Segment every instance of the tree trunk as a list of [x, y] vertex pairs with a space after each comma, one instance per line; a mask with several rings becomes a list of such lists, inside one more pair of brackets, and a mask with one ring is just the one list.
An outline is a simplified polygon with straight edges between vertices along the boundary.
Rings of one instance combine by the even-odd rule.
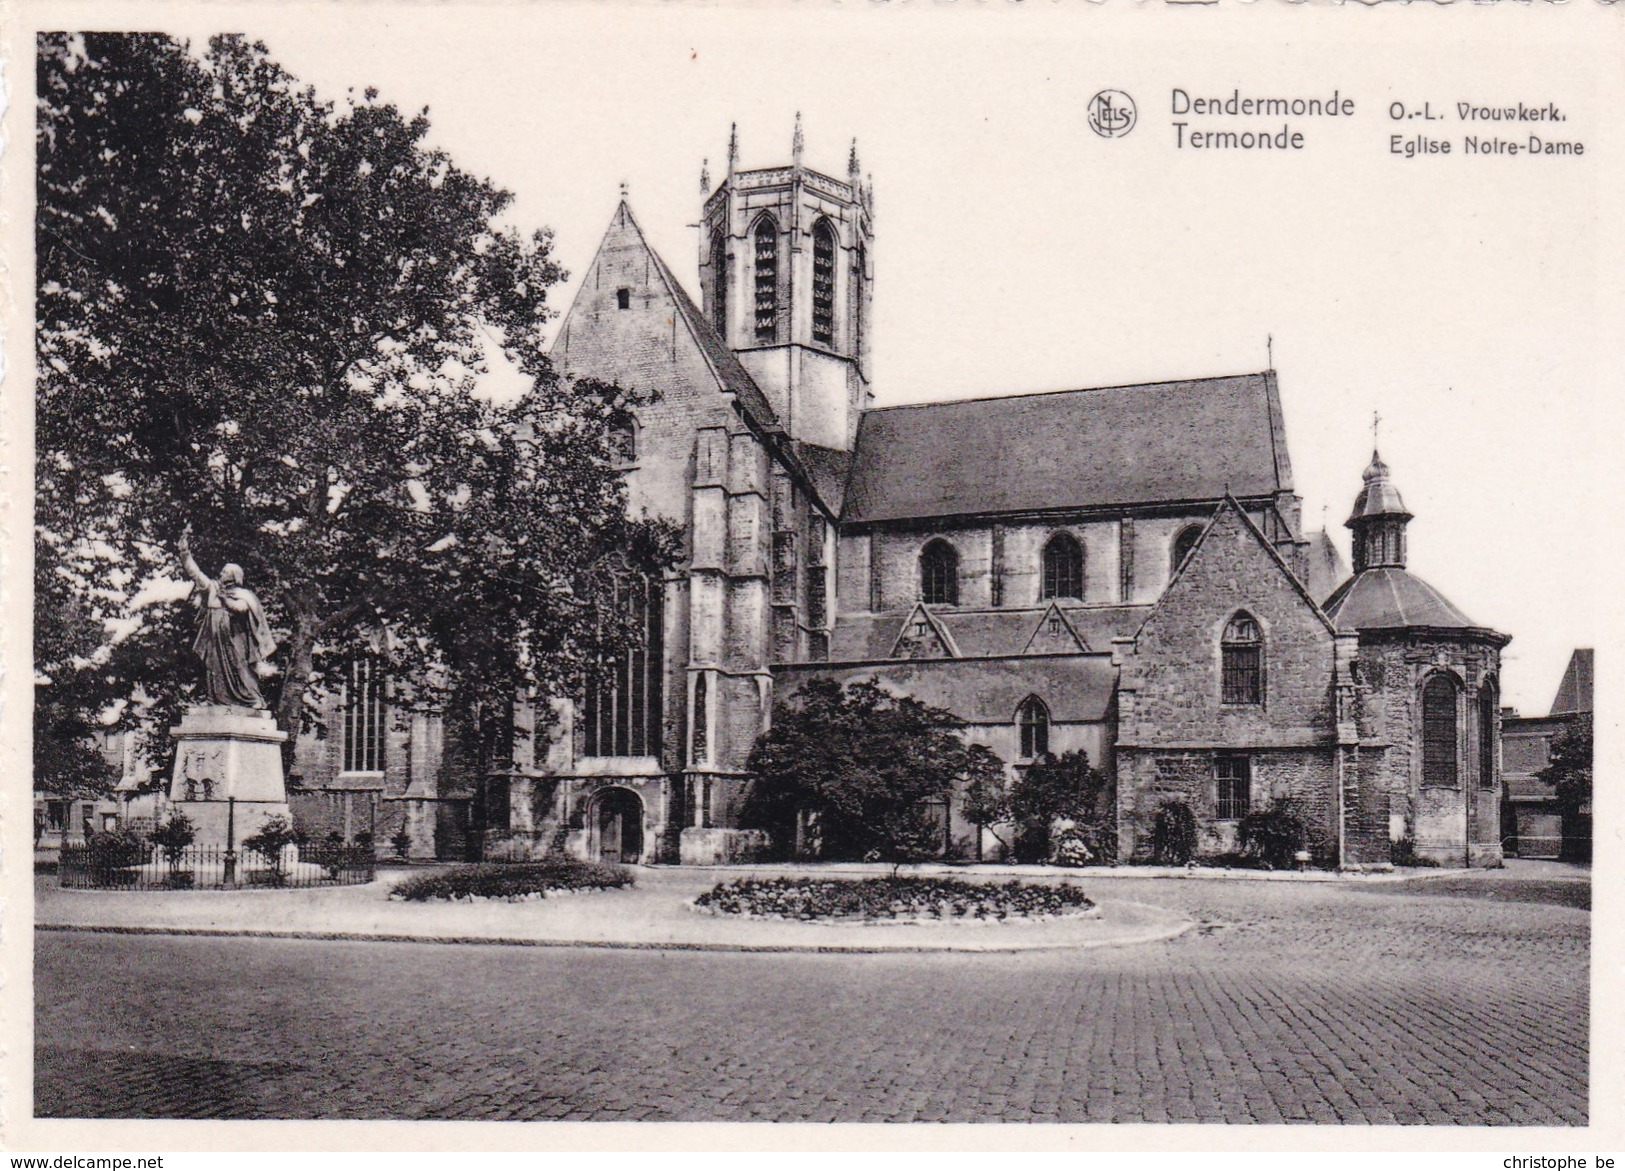
[[288, 739], [283, 743], [283, 762], [285, 772], [291, 772], [295, 758], [295, 752], [302, 729], [304, 698], [313, 670], [314, 633], [315, 621], [307, 610], [299, 609], [293, 615], [293, 625], [290, 633], [287, 663], [281, 695], [276, 710], [277, 723]]

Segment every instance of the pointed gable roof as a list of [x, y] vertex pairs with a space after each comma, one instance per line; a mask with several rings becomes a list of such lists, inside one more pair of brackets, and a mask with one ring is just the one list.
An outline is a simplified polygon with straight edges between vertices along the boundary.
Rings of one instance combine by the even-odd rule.
[[947, 629], [923, 603], [917, 603], [904, 622], [888, 657], [896, 659], [959, 658], [959, 651]]
[[[604, 263], [612, 253], [630, 251], [644, 259], [650, 285], [670, 299], [677, 321], [699, 350], [716, 381], [718, 389], [733, 396], [744, 415], [762, 431], [777, 432], [782, 429], [767, 398], [642, 233], [626, 200], [621, 200], [589, 268], [589, 273]], [[571, 305], [554, 345], [562, 367], [568, 367], [570, 338], [584, 290]]]
[[1278, 391], [1273, 371], [1246, 375], [892, 407], [866, 411], [860, 423], [842, 523], [861, 524], [924, 518], [1216, 500], [1228, 491], [1242, 497], [1268, 496], [1293, 486]]
[[1021, 653], [1028, 655], [1063, 654], [1086, 652], [1090, 649], [1083, 637], [1073, 625], [1067, 614], [1056, 602], [1052, 601], [1033, 629]]
[[1204, 526], [1190, 552], [1178, 566], [1158, 602], [1153, 606], [1140, 627], [1141, 631], [1158, 616], [1164, 606], [1174, 595], [1179, 584], [1192, 573], [1213, 533], [1221, 529], [1224, 522], [1236, 523], [1261, 548], [1315, 617], [1331, 634], [1337, 634], [1337, 626], [1317, 602], [1235, 497], [1226, 492], [1208, 525]]

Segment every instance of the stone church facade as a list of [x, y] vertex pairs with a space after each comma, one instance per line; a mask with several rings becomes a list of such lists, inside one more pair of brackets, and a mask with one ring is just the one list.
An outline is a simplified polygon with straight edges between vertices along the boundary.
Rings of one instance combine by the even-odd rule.
[[[1202, 853], [1233, 851], [1240, 816], [1287, 799], [1310, 816], [1327, 859], [1346, 865], [1386, 864], [1396, 842], [1449, 865], [1499, 861], [1499, 633], [1477, 626], [1404, 568], [1406, 512], [1386, 467], [1375, 456], [1352, 515], [1356, 571], [1349, 576], [1326, 534], [1303, 531], [1275, 372], [883, 408], [871, 406], [874, 198], [852, 151], [844, 180], [804, 166], [799, 126], [789, 166], [742, 171], [731, 143], [727, 173], [702, 201], [698, 302], [648, 243], [624, 197], [561, 325], [552, 356], [565, 375], [603, 379], [651, 395], [623, 437], [630, 508], [674, 522], [685, 536], [680, 565], [632, 594], [649, 638], [590, 694], [528, 710], [514, 769], [478, 797], [442, 792], [435, 775], [439, 718], [383, 693], [371, 771], [354, 769], [356, 691], [335, 697], [329, 739], [301, 747], [312, 802], [359, 791], [389, 825], [406, 825], [418, 855], [482, 827], [512, 850], [565, 849], [588, 858], [705, 864], [752, 858], [763, 849], [762, 834], [740, 825], [748, 752], [781, 701], [811, 678], [871, 679], [956, 713], [968, 738], [989, 745], [1017, 770], [1042, 753], [1082, 748], [1114, 778], [1120, 858], [1143, 857], [1158, 807], [1179, 800], [1196, 812]], [[950, 836], [975, 834], [950, 805]]]

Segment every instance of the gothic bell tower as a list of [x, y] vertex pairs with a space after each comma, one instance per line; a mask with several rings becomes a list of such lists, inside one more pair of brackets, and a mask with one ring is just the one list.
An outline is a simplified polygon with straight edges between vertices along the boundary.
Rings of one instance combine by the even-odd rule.
[[845, 181], [805, 167], [803, 134], [797, 114], [789, 166], [739, 171], [737, 129], [730, 132], [726, 176], [713, 192], [702, 173], [702, 189], [708, 189], [702, 216], [700, 278], [705, 315], [764, 391], [792, 439], [850, 451], [860, 416], [870, 399], [870, 322], [873, 274], [873, 185], [860, 177], [855, 139], [849, 154]]

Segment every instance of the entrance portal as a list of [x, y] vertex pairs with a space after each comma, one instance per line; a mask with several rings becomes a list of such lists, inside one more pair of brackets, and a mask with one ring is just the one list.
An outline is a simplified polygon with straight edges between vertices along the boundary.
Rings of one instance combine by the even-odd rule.
[[597, 799], [595, 815], [598, 839], [597, 860], [610, 863], [638, 863], [642, 860], [644, 845], [642, 800], [634, 793], [623, 788], [611, 788], [602, 791]]

